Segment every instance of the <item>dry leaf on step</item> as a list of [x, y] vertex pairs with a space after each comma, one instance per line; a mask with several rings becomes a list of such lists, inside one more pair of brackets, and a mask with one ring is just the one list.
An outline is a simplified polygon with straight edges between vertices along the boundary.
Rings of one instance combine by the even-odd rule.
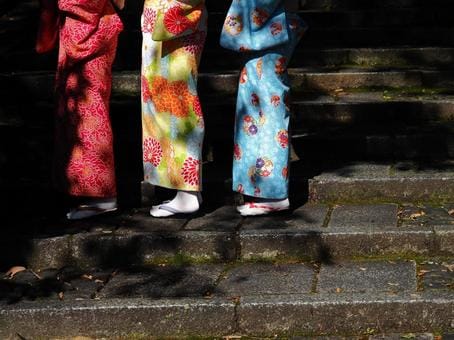
[[13, 278], [17, 273], [27, 270], [25, 267], [21, 266], [15, 266], [11, 268], [6, 272], [5, 276], [9, 278]]
[[453, 264], [449, 264], [445, 262], [443, 262], [442, 265], [443, 266], [449, 270], [450, 272], [454, 272], [454, 262]]
[[59, 292], [58, 295], [59, 300], [64, 300], [64, 293], [63, 292]]
[[411, 219], [415, 219], [423, 216], [426, 215], [424, 211], [419, 211], [419, 212], [411, 214], [410, 217]]

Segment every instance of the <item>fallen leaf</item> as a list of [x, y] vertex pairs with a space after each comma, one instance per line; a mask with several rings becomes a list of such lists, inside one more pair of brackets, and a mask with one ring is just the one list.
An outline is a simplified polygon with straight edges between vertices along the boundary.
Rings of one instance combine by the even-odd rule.
[[81, 276], [82, 279], [91, 280], [89, 281], [93, 280], [93, 276], [88, 274], [84, 274]]
[[422, 276], [426, 274], [427, 273], [432, 272], [429, 270], [422, 270], [418, 271], [418, 276]]
[[445, 262], [443, 262], [442, 265], [443, 266], [449, 270], [450, 272], [454, 272], [454, 262], [453, 264], [449, 264]]
[[416, 213], [411, 214], [410, 217], [412, 219], [416, 219], [425, 215], [427, 214], [425, 212], [421, 210], [422, 211], [420, 211]]
[[5, 275], [8, 278], [12, 278], [18, 273], [27, 270], [25, 267], [21, 266], [14, 266], [7, 271]]
[[448, 214], [452, 216], [454, 216], [454, 209], [452, 209], [448, 211]]
[[241, 297], [239, 296], [234, 296], [230, 298], [231, 301], [237, 304], [239, 304], [241, 299]]
[[59, 292], [58, 295], [59, 300], [64, 300], [64, 293], [63, 292]]
[[342, 289], [340, 288], [336, 288], [336, 293], [341, 293], [342, 291]]

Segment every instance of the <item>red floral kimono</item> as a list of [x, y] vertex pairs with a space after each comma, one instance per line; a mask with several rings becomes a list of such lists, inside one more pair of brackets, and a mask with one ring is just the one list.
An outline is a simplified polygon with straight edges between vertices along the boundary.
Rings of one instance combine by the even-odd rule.
[[[116, 191], [112, 133], [109, 112], [109, 106], [112, 78], [111, 68], [115, 55], [118, 36], [124, 26], [112, 5], [110, 0], [58, 0], [58, 14], [60, 43], [56, 85], [57, 99], [54, 177], [57, 187], [70, 195], [77, 196], [112, 198], [116, 196]], [[46, 19], [46, 9], [49, 13], [49, 7], [44, 6], [41, 18], [41, 33], [56, 23]], [[38, 46], [50, 46], [51, 34], [42, 34], [38, 39]]]

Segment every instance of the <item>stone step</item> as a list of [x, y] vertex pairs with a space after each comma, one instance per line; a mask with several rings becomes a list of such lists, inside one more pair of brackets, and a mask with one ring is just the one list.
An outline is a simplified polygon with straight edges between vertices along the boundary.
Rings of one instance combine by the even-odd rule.
[[[293, 120], [292, 148], [293, 158], [302, 160], [304, 164], [294, 166], [292, 174], [301, 178], [310, 178], [332, 168], [330, 163], [375, 162], [413, 161], [421, 165], [437, 168], [434, 164], [444, 160], [454, 160], [453, 127], [432, 124], [430, 128], [424, 126], [400, 129], [383, 126], [381, 131], [367, 126], [330, 128], [317, 131], [301, 131], [296, 128], [299, 122]], [[53, 128], [34, 129], [20, 126], [18, 127], [0, 127], [0, 169], [1, 179], [15, 183], [21, 179], [40, 181], [50, 178], [53, 149]], [[134, 179], [136, 184], [141, 181], [142, 151], [140, 114], [129, 120], [119, 114], [114, 119], [114, 144], [119, 180], [130, 183], [129, 179]], [[232, 163], [233, 147], [233, 122], [220, 123], [213, 117], [206, 120], [207, 131], [204, 142], [203, 157], [208, 178], [220, 176], [219, 171], [227, 171], [227, 175], [219, 178], [220, 182], [232, 178], [229, 172]], [[383, 178], [377, 185], [383, 185], [388, 192], [393, 191], [393, 182], [401, 178]], [[419, 200], [419, 193], [414, 197], [410, 193], [408, 199]], [[407, 198], [399, 191], [395, 194], [403, 200]], [[446, 197], [448, 188], [443, 188], [441, 197]], [[425, 191], [432, 181], [428, 179], [424, 189]], [[207, 186], [211, 185], [212, 180], [207, 180]], [[434, 196], [438, 196], [439, 192], [434, 192]], [[346, 185], [343, 180], [339, 185]], [[33, 171], [29, 168], [33, 163]], [[371, 192], [372, 198], [375, 193]]]
[[[313, 47], [354, 47], [358, 48], [363, 47], [375, 47], [419, 46], [435, 46], [450, 47], [454, 46], [454, 28], [448, 27], [438, 27], [434, 26], [426, 27], [417, 27], [404, 28], [398, 27], [341, 27], [337, 28], [327, 27], [321, 27], [308, 29], [300, 45], [306, 48]], [[130, 45], [134, 48], [141, 45], [141, 34], [137, 29], [123, 32], [124, 41], [128, 41]], [[207, 47], [212, 48], [220, 48], [219, 41], [220, 29], [208, 32], [207, 41]]]
[[395, 201], [401, 202], [410, 201], [414, 202], [423, 201], [439, 202], [452, 200], [454, 196], [454, 169], [452, 161], [430, 162], [426, 164], [418, 162], [401, 162], [394, 164], [354, 163], [341, 165], [324, 170], [321, 174], [309, 180], [309, 199], [313, 202], [366, 202]]
[[[454, 27], [452, 21], [446, 8], [440, 7], [441, 8], [434, 7], [429, 10], [426, 8], [409, 8], [391, 9], [335, 10], [331, 11], [317, 10], [301, 10], [298, 14], [308, 25], [311, 29], [328, 27], [333, 28], [358, 28], [387, 27], [385, 28], [398, 27], [404, 29], [411, 27]], [[209, 13], [208, 26], [208, 30], [213, 33], [220, 32], [224, 23], [226, 11], [212, 11]], [[140, 20], [141, 10], [139, 11], [128, 11], [123, 16], [127, 29], [136, 28], [140, 28]]]
[[[309, 27], [325, 27], [326, 25], [334, 27], [352, 27], [393, 26], [406, 27], [406, 25], [421, 26], [431, 25], [439, 26], [447, 25], [452, 26], [446, 13], [454, 7], [452, 3], [447, 6], [431, 6], [428, 10], [427, 6], [395, 7], [369, 7], [359, 6], [352, 8], [335, 8], [328, 10], [326, 8], [300, 7], [298, 14], [311, 25]], [[23, 21], [29, 27], [37, 22], [28, 22], [24, 20], [26, 17], [36, 20], [39, 9], [37, 2], [23, 2], [18, 5], [3, 6], [3, 14], [0, 18], [0, 24], [6, 27], [14, 26], [16, 22]], [[140, 26], [140, 18], [143, 6], [140, 4], [144, 2], [138, 1], [127, 5], [124, 11], [120, 14], [127, 28], [136, 27]], [[221, 29], [228, 7], [221, 3], [221, 9], [216, 5], [208, 4], [210, 30], [216, 31]], [[400, 21], [395, 20], [400, 17]]]
[[[292, 129], [298, 133], [307, 132], [322, 131], [328, 128], [365, 128], [371, 131], [371, 127], [386, 132], [392, 132], [403, 128], [425, 125], [431, 123], [440, 123], [447, 128], [454, 119], [454, 95], [446, 94], [440, 94], [437, 89], [426, 89], [411, 88], [395, 90], [390, 89], [372, 92], [361, 92], [335, 91], [328, 95], [309, 93], [294, 93], [292, 97]], [[35, 129], [48, 129], [53, 123], [54, 103], [47, 101], [28, 102], [24, 103], [4, 103], [0, 110], [0, 128], [24, 127]], [[237, 95], [233, 94], [222, 98], [216, 95], [205, 95], [201, 92], [201, 100], [206, 122], [211, 127], [230, 126], [233, 122]], [[135, 96], [127, 96], [115, 95], [111, 101], [111, 108], [112, 116], [126, 121], [130, 116], [124, 116], [125, 112], [139, 115], [141, 108], [140, 99]]]
[[[382, 48], [306, 48], [300, 45], [291, 62], [291, 68], [306, 67], [346, 68], [351, 67], [374, 68], [420, 68], [433, 69], [438, 68], [451, 69], [454, 62], [454, 48], [444, 47], [408, 47]], [[45, 55], [37, 55], [32, 47], [16, 49], [0, 55], [0, 72], [9, 72], [42, 71], [46, 70], [53, 71], [56, 67], [56, 53]], [[200, 66], [201, 72], [218, 71], [229, 69], [239, 69], [244, 66], [244, 62], [235, 52], [213, 47], [205, 49]], [[130, 70], [140, 70], [140, 46], [131, 44], [122, 39], [114, 66], [115, 70], [121, 71]]]
[[[454, 71], [418, 69], [403, 69], [379, 70], [354, 68], [342, 69], [304, 68], [293, 68], [289, 70], [292, 89], [296, 92], [304, 92], [329, 93], [333, 91], [372, 88], [452, 88], [454, 81]], [[53, 72], [24, 72], [22, 73], [6, 73], [0, 74], [0, 85], [6, 90], [0, 96], [1, 100], [10, 101], [14, 100], [20, 95], [22, 99], [24, 94], [31, 100], [48, 100], [53, 97], [54, 77]], [[239, 75], [238, 71], [223, 72], [201, 73], [199, 79], [199, 93], [204, 93], [224, 95], [232, 95], [236, 93]], [[137, 71], [114, 72], [113, 87], [113, 95], [140, 96], [140, 77]]]
[[256, 218], [243, 218], [230, 206], [210, 205], [210, 200], [206, 200], [201, 212], [194, 216], [157, 220], [150, 217], [147, 208], [129, 210], [117, 214], [79, 222], [68, 222], [56, 217], [29, 216], [17, 215], [13, 218], [4, 218], [3, 229], [6, 233], [0, 241], [0, 269], [21, 263], [35, 269], [74, 266], [84, 268], [100, 268], [150, 264], [162, 261], [172, 263], [184, 261], [198, 263], [221, 263], [239, 260], [254, 261], [286, 259], [307, 259], [327, 262], [362, 257], [402, 256], [406, 258], [417, 256], [454, 256], [454, 228], [453, 203], [435, 206], [422, 203], [417, 205], [408, 204], [324, 205], [307, 204], [302, 206], [295, 205], [292, 211], [278, 215]]
[[448, 0], [434, 0], [430, 2], [423, 0], [371, 0], [366, 2], [362, 0], [304, 0], [300, 2], [303, 9], [316, 9], [328, 11], [338, 9], [360, 9], [383, 8], [413, 8], [415, 7], [431, 9], [435, 7], [442, 7], [446, 8], [452, 6], [452, 2]]
[[[313, 48], [360, 48], [375, 47], [373, 48], [412, 46], [431, 46], [450, 47], [454, 46], [454, 27], [438, 27], [433, 25], [426, 27], [411, 25], [407, 28], [397, 27], [331, 27], [323, 26], [310, 28], [303, 39], [300, 48], [306, 49]], [[2, 47], [2, 53], [16, 53], [23, 50], [32, 51], [34, 44], [34, 36], [30, 35], [30, 31], [36, 31], [36, 25], [29, 24], [35, 22], [29, 18], [23, 23], [9, 23], [10, 27], [2, 27], [3, 33], [0, 37], [0, 43]], [[141, 45], [141, 34], [139, 30], [130, 27], [121, 36], [119, 50], [126, 54], [135, 51], [133, 56], [137, 56]], [[207, 49], [220, 49], [219, 41], [220, 27], [209, 32], [207, 39]]]
[[0, 303], [0, 337], [7, 338], [18, 336], [25, 338], [90, 336], [99, 338], [198, 337], [242, 336], [284, 338], [299, 335], [329, 335], [423, 332], [447, 333], [452, 330], [454, 302], [453, 291], [452, 258], [444, 261], [362, 261], [327, 263], [262, 264], [250, 263], [225, 266], [219, 265], [126, 267], [115, 270], [96, 270], [84, 271], [68, 268], [41, 271], [35, 274], [27, 271], [19, 273], [14, 279], [0, 281], [3, 288]]

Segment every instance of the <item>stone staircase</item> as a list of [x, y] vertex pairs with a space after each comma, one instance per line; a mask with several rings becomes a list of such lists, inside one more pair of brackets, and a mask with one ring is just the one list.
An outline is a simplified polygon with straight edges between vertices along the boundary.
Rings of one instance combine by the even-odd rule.
[[71, 224], [61, 219], [62, 200], [51, 191], [49, 180], [52, 146], [53, 81], [56, 55], [38, 56], [32, 51], [37, 14], [37, 2], [25, 0], [18, 3], [0, 2], [0, 187], [2, 230], [0, 241], [0, 272], [12, 265], [25, 265], [29, 270], [0, 281], [0, 338], [59, 338], [83, 335], [96, 338], [217, 337], [299, 338], [329, 335], [364, 338], [436, 338], [454, 332], [454, 64], [454, 26], [450, 17], [454, 6], [451, 0], [301, 0], [301, 14], [310, 27], [293, 60], [290, 71], [294, 98], [291, 187], [292, 213], [263, 218], [241, 218], [230, 205], [238, 198], [231, 193], [230, 182], [234, 107], [240, 59], [233, 53], [219, 48], [217, 41], [228, 1], [207, 0], [210, 12], [208, 43], [202, 61], [199, 87], [206, 118], [207, 133], [204, 148], [205, 207], [196, 217], [159, 220], [148, 218], [146, 206], [170, 193], [141, 186], [141, 138], [139, 94], [140, 36], [138, 25], [142, 1], [129, 2], [123, 16], [127, 27], [122, 36], [115, 68], [112, 109], [120, 200], [124, 208], [119, 214]]

